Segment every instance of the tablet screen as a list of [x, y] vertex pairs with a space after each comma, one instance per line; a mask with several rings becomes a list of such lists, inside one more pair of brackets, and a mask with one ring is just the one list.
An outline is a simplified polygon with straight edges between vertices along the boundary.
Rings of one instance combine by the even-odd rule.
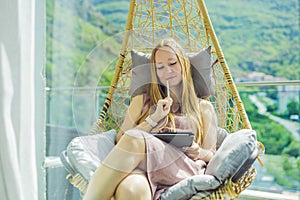
[[188, 147], [192, 145], [194, 138], [194, 134], [191, 132], [161, 132], [157, 133], [152, 133], [154, 136], [162, 140], [175, 146], [180, 148], [183, 147]]

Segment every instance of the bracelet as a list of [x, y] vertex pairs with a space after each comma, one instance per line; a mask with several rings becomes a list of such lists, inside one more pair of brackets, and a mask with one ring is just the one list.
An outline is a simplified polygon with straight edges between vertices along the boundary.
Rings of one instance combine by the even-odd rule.
[[154, 121], [154, 120], [150, 118], [150, 114], [145, 120], [151, 127], [153, 127], [157, 126], [158, 123]]

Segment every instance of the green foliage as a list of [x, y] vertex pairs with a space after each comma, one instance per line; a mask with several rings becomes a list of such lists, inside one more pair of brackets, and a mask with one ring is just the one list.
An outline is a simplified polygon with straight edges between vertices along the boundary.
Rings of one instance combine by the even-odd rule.
[[[250, 71], [260, 71], [275, 76], [284, 77], [288, 79], [299, 79], [300, 69], [298, 66], [299, 60], [299, 30], [297, 14], [298, 4], [296, 0], [292, 0], [287, 2], [278, 0], [253, 1], [239, 0], [233, 0], [229, 2], [225, 0], [214, 1], [206, 1], [207, 7], [216, 32], [234, 77], [238, 77], [246, 75]], [[86, 0], [78, 2], [73, 0], [69, 1], [61, 1], [47, 0], [47, 61], [46, 65], [47, 85], [51, 87], [57, 87], [62, 84], [70, 86], [74, 84], [74, 80], [78, 71], [86, 60], [87, 55], [100, 43], [110, 36], [125, 29], [129, 4], [129, 0], [113, 0], [109, 1], [99, 0]], [[88, 78], [92, 74], [92, 69], [83, 69], [87, 71], [82, 73], [87, 77], [81, 76], [80, 85], [90, 84], [98, 78]], [[69, 75], [65, 76], [53, 81], [61, 73]], [[119, 49], [114, 48], [111, 50], [117, 53]], [[110, 84], [106, 80], [100, 84]], [[85, 78], [92, 80], [84, 81]], [[99, 65], [103, 65], [100, 60]]]
[[[96, 57], [91, 58], [90, 54], [104, 41], [108, 39], [108, 33], [114, 32], [113, 26], [108, 26], [107, 22], [103, 18], [99, 13], [95, 12], [92, 5], [85, 1], [78, 4], [74, 2], [68, 1], [58, 2], [53, 0], [49, 0], [47, 3], [47, 57], [46, 67], [47, 85], [49, 87], [61, 87], [86, 86], [93, 87], [97, 86], [99, 79], [107, 65], [107, 60], [112, 60], [119, 50], [118, 46], [115, 41], [108, 43], [101, 47], [104, 53], [100, 54]], [[110, 85], [110, 80], [105, 79], [101, 84], [106, 85]]]
[[[263, 97], [258, 96], [259, 101], [263, 103], [266, 107], [267, 108], [267, 112], [274, 113], [277, 111], [278, 107], [278, 106], [277, 102], [272, 99], [268, 97], [267, 96]], [[267, 92], [266, 92], [267, 94], [269, 93]]]
[[277, 111], [278, 107], [278, 105], [276, 104], [269, 104], [271, 105], [267, 105], [267, 111], [271, 113], [273, 113]]
[[[46, 43], [46, 67], [47, 87], [53, 88], [47, 95], [47, 123], [72, 127], [76, 127], [83, 130], [88, 130], [98, 114], [100, 109], [97, 104], [92, 102], [97, 98], [93, 97], [97, 86], [109, 86], [114, 72], [114, 67], [110, 64], [114, 64], [119, 52], [121, 42], [109, 36], [116, 32], [116, 28], [105, 19], [101, 13], [97, 12], [89, 0], [79, 1], [64, 1], [46, 0], [46, 18], [47, 22]], [[90, 88], [89, 94], [82, 94], [72, 90], [77, 87], [81, 87]], [[103, 91], [99, 91], [99, 96], [102, 108], [104, 98]], [[95, 115], [91, 115], [90, 112], [95, 112]], [[57, 92], [54, 88], [60, 88]]]
[[280, 185], [285, 187], [289, 187], [293, 189], [297, 189], [299, 187], [299, 183], [300, 179], [299, 172], [300, 169], [298, 164], [300, 161], [300, 159], [285, 156], [265, 155], [264, 158], [266, 159], [265, 166], [267, 169], [268, 173], [269, 173], [274, 177], [276, 182]]
[[293, 115], [297, 114], [297, 116], [300, 112], [300, 102], [296, 101], [292, 101], [288, 103], [287, 106], [288, 117], [289, 115]]
[[259, 141], [260, 141], [264, 144], [266, 149], [266, 153], [269, 154], [279, 155], [283, 153], [284, 148], [290, 144], [292, 140], [292, 139], [288, 131], [281, 125], [267, 118], [259, 116], [255, 121], [253, 118], [249, 118], [252, 123], [253, 129], [257, 131], [257, 136]]
[[233, 77], [239, 77], [244, 75], [250, 71], [258, 71], [278, 77], [284, 77], [288, 79], [299, 79], [300, 70], [299, 66], [299, 22], [298, 13], [299, 5], [297, 0], [286, 1], [276, 0], [253, 1], [241, 0], [231, 0], [230, 2], [226, 0], [222, 0], [214, 1], [206, 1], [209, 13], [217, 35], [229, 65], [233, 72]]
[[296, 157], [296, 158], [300, 156], [300, 146], [299, 142], [298, 142], [294, 140], [288, 145], [288, 146], [284, 148], [283, 153], [283, 154], [287, 154], [291, 156]]
[[257, 132], [257, 137], [259, 141], [263, 143], [266, 149], [266, 154], [280, 155], [284, 153], [288, 154], [294, 157], [296, 153], [294, 149], [299, 149], [295, 144], [291, 145], [294, 140], [291, 135], [292, 134], [281, 125], [265, 116], [258, 113], [255, 105], [251, 102], [246, 93], [241, 93], [241, 98], [244, 103], [245, 107], [247, 113], [253, 129]]
[[271, 98], [272, 99], [277, 99], [278, 97], [278, 90], [276, 86], [268, 86], [265, 91], [266, 91], [267, 97]]
[[[205, 2], [209, 12], [216, 33], [225, 55], [227, 61], [231, 69], [233, 77], [239, 77], [244, 76], [251, 71], [258, 71], [278, 77], [283, 77], [289, 79], [299, 79], [300, 69], [298, 66], [299, 60], [299, 25], [298, 12], [299, 6], [297, 0], [291, 0], [287, 2], [279, 0], [266, 0], [262, 1], [256, 0], [252, 1], [242, 0], [231, 0], [229, 3], [228, 0], [211, 0]], [[126, 22], [129, 4], [129, 0], [113, 0], [109, 1], [99, 0], [93, 0], [92, 3], [97, 11], [101, 13], [113, 25], [117, 25], [119, 31], [124, 31]]]

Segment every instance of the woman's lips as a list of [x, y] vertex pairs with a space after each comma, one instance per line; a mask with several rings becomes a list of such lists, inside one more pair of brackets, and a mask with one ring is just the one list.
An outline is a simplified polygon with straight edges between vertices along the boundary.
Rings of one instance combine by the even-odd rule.
[[170, 80], [176, 77], [177, 76], [171, 76], [173, 77], [166, 78], [166, 80]]

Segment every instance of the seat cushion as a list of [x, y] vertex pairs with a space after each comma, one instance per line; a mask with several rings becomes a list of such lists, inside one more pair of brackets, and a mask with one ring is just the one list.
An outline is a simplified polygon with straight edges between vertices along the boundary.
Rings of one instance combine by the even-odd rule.
[[[197, 175], [193, 176], [181, 181], [178, 183], [172, 186], [163, 192], [160, 197], [159, 200], [171, 200], [175, 199], [178, 200], [189, 199], [194, 195], [197, 193], [198, 197], [200, 194], [202, 198], [205, 198], [209, 196], [214, 189], [218, 188], [221, 184], [221, 182], [214, 176], [213, 176], [205, 174], [203, 175]], [[225, 139], [228, 135], [228, 133], [225, 129], [218, 127], [217, 140], [217, 149], [219, 148]]]
[[216, 149], [218, 150], [226, 137], [228, 136], [228, 132], [223, 128], [218, 127], [217, 136], [217, 140]]
[[244, 174], [249, 167], [249, 162], [246, 161], [250, 159], [252, 163], [254, 158], [255, 160], [258, 154], [256, 153], [253, 154], [257, 148], [256, 131], [247, 129], [244, 129], [228, 135], [224, 140], [220, 147], [214, 156], [210, 161], [207, 166], [205, 174], [211, 175], [216, 177], [222, 183], [233, 176], [238, 172], [240, 177], [240, 174]]
[[184, 200], [189, 199], [194, 195], [200, 191], [203, 191], [203, 196], [206, 197], [210, 195], [211, 191], [219, 187], [221, 184], [214, 176], [208, 175], [196, 175], [194, 176], [193, 176], [183, 180], [164, 191], [159, 198], [159, 200]]
[[83, 178], [89, 181], [91, 176], [115, 145], [115, 137], [117, 133], [115, 130], [109, 130], [109, 131], [94, 135], [90, 135], [82, 136], [77, 137], [72, 140], [67, 147], [67, 156], [71, 166], [77, 173], [81, 174]]

